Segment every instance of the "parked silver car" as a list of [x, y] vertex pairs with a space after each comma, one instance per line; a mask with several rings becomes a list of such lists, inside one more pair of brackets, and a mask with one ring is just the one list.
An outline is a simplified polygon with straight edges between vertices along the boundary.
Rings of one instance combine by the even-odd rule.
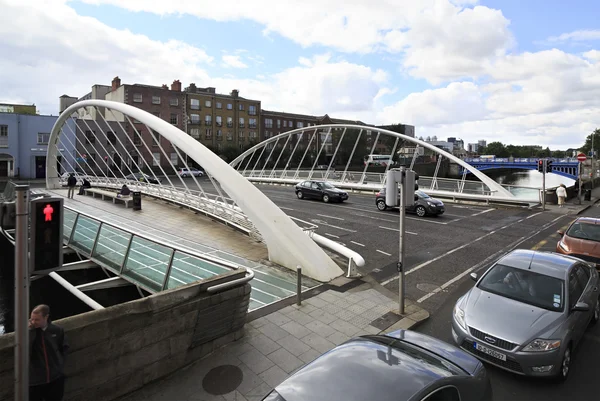
[[457, 301], [453, 312], [452, 333], [454, 340], [461, 348], [482, 360], [514, 373], [531, 376], [552, 376], [562, 380], [567, 379], [574, 349], [582, 338], [588, 325], [597, 322], [600, 317], [599, 288], [600, 284], [598, 271], [582, 260], [556, 253], [516, 250], [501, 258], [479, 278], [474, 272], [470, 275], [478, 283]]

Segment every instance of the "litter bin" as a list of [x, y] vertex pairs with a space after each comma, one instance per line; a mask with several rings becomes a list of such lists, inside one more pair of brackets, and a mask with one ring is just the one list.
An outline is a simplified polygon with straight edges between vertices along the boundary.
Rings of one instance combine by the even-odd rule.
[[587, 201], [591, 201], [591, 191], [590, 189], [586, 189], [584, 195], [584, 200]]
[[134, 191], [132, 192], [133, 204], [133, 210], [140, 210], [142, 209], [141, 204], [142, 200], [140, 191]]

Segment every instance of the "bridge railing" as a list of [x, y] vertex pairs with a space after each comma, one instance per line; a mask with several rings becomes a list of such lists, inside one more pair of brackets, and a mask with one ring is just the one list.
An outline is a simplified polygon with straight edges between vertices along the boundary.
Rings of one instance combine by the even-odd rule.
[[[463, 160], [468, 163], [516, 163], [533, 164], [537, 164], [540, 158], [497, 158], [464, 158]], [[552, 160], [554, 163], [567, 164], [579, 164], [578, 160], [575, 158], [547, 158], [548, 160]]]

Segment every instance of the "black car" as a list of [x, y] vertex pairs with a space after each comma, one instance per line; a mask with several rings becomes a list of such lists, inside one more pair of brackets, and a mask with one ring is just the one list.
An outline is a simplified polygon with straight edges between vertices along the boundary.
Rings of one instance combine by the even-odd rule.
[[484, 366], [480, 361], [458, 348], [431, 337], [412, 331], [401, 330], [385, 335], [366, 335], [351, 339], [318, 358], [295, 373], [269, 393], [262, 401], [332, 401], [336, 400], [353, 401], [375, 400], [382, 401], [476, 401], [492, 399], [492, 388]]
[[[437, 199], [433, 198], [421, 191], [415, 191], [415, 197], [416, 199], [414, 204], [405, 207], [406, 211], [415, 213], [420, 217], [428, 215], [438, 216], [445, 212], [445, 208], [443, 202]], [[391, 207], [386, 204], [386, 189], [382, 188], [376, 195], [376, 206], [380, 211], [384, 211]]]
[[320, 199], [327, 203], [333, 201], [342, 202], [348, 199], [348, 193], [335, 187], [329, 183], [324, 181], [308, 180], [299, 183], [295, 187], [296, 196], [300, 199]]

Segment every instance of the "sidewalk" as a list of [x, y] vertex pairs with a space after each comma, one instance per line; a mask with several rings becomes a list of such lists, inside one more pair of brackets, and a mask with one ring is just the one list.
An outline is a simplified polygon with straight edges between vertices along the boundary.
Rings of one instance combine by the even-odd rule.
[[[577, 197], [570, 199], [566, 201], [564, 206], [561, 208], [556, 204], [552, 204], [546, 203], [545, 207], [547, 211], [563, 214], [570, 215], [578, 215], [582, 213], [591, 207], [600, 200], [600, 187], [595, 187], [597, 188], [592, 189], [591, 196], [591, 200], [589, 201], [584, 200], [584, 194], [582, 191], [581, 201], [580, 205]], [[537, 207], [541, 210], [541, 205]]]
[[162, 380], [147, 384], [144, 388], [119, 399], [121, 401], [163, 401], [188, 400], [203, 401], [244, 400], [251, 401], [260, 400], [272, 389], [301, 367], [345, 341], [357, 335], [384, 333], [402, 328], [407, 329], [428, 318], [429, 313], [408, 300], [405, 309], [406, 314], [403, 318], [392, 311], [398, 310], [398, 304], [392, 293], [369, 278], [351, 280], [341, 277], [304, 294], [305, 298], [299, 307], [295, 304], [286, 306], [282, 300], [280, 307], [260, 317], [250, 317], [241, 339], [216, 350], [208, 356]]

